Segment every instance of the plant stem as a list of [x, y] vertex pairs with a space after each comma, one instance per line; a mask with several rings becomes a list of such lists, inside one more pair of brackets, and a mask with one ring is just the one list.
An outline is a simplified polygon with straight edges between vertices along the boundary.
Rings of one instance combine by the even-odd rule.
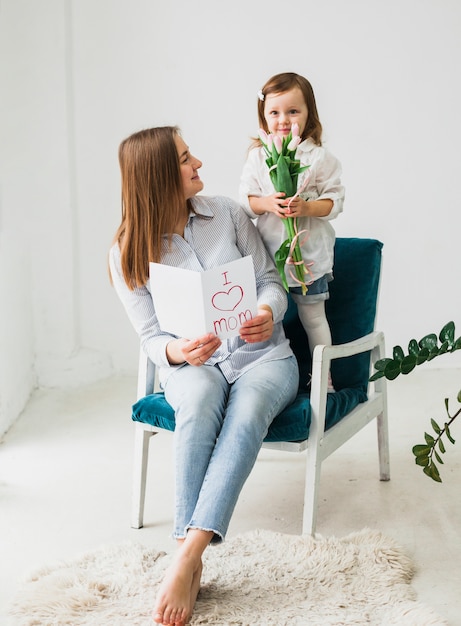
[[299, 244], [299, 240], [296, 233], [295, 222], [295, 218], [286, 218], [286, 223], [285, 223], [287, 232], [291, 241], [295, 240], [295, 245], [292, 254], [296, 275], [301, 285], [303, 295], [307, 292], [307, 288], [305, 282], [305, 268]]

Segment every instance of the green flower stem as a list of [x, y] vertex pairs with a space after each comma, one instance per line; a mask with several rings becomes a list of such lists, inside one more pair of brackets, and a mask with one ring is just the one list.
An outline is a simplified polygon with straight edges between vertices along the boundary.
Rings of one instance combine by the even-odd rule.
[[[305, 276], [304, 265], [301, 252], [298, 238], [296, 238], [296, 242], [293, 250], [292, 257], [295, 263], [295, 269], [296, 275], [301, 284], [302, 291], [303, 295], [307, 292], [307, 288], [305, 282]], [[285, 224], [288, 235], [291, 242], [296, 237], [295, 218], [287, 217], [289, 218], [285, 218]]]

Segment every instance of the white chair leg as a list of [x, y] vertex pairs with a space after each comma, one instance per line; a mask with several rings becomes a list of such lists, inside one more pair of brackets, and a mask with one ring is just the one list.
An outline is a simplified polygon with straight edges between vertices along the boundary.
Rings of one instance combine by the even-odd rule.
[[379, 472], [381, 481], [390, 481], [390, 464], [389, 445], [388, 422], [386, 409], [384, 409], [383, 413], [377, 416], [378, 451], [379, 457]]
[[308, 445], [307, 451], [305, 484], [304, 499], [303, 518], [302, 533], [314, 536], [316, 527], [318, 500], [318, 493], [320, 485], [321, 463], [318, 452], [318, 445]]
[[[388, 420], [387, 397], [387, 383], [384, 377], [374, 382], [376, 392], [381, 394], [383, 401], [383, 410], [377, 417], [377, 431], [378, 443], [379, 465], [379, 473], [381, 481], [390, 481], [390, 462], [389, 443]], [[382, 335], [377, 346], [372, 352], [372, 363], [385, 357], [384, 335]]]
[[325, 428], [326, 404], [328, 378], [331, 364], [331, 360], [327, 354], [328, 350], [326, 346], [317, 345], [313, 351], [312, 366], [311, 394], [310, 398], [311, 406], [311, 420], [308, 444], [306, 451], [306, 470], [304, 500], [303, 523], [302, 530], [303, 534], [314, 535], [316, 529], [318, 494], [320, 483], [322, 456], [320, 448]]
[[132, 510], [131, 521], [131, 527], [137, 529], [142, 528], [143, 524], [147, 471], [149, 444], [151, 436], [157, 433], [144, 429], [141, 424], [136, 424], [133, 466]]
[[387, 399], [387, 385], [385, 379], [381, 379], [375, 382], [375, 390], [382, 395], [383, 401], [383, 410], [377, 417], [378, 455], [379, 453], [379, 465], [380, 481], [390, 481], [390, 464], [389, 441], [388, 422]]

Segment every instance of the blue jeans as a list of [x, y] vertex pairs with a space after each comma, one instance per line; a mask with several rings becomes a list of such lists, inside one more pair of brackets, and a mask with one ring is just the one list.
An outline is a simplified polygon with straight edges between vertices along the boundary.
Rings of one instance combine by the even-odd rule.
[[270, 424], [276, 415], [294, 400], [298, 389], [299, 374], [295, 356], [282, 359], [258, 363], [239, 377], [234, 383], [229, 384], [217, 366], [183, 366], [168, 378], [165, 388], [165, 397], [175, 410], [176, 422], [174, 437], [175, 461], [176, 502], [174, 533], [176, 539], [184, 538], [190, 528], [215, 532], [214, 541], [220, 541], [225, 537], [233, 511], [242, 488], [253, 467]]

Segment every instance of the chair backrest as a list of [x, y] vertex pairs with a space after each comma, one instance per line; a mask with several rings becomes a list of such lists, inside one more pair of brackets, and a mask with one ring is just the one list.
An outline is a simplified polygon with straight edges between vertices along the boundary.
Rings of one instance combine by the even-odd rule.
[[[374, 330], [380, 277], [382, 243], [374, 239], [352, 238], [337, 238], [335, 244], [333, 273], [335, 279], [329, 284], [330, 296], [326, 303], [326, 311], [331, 330], [333, 344], [345, 343], [366, 335]], [[336, 360], [332, 364], [332, 377], [336, 389], [353, 388], [367, 390], [370, 371], [370, 352]], [[311, 370], [311, 357], [306, 335], [298, 318], [296, 304], [289, 298], [289, 305], [284, 322], [285, 330], [298, 361], [300, 372], [300, 384], [305, 383]]]

